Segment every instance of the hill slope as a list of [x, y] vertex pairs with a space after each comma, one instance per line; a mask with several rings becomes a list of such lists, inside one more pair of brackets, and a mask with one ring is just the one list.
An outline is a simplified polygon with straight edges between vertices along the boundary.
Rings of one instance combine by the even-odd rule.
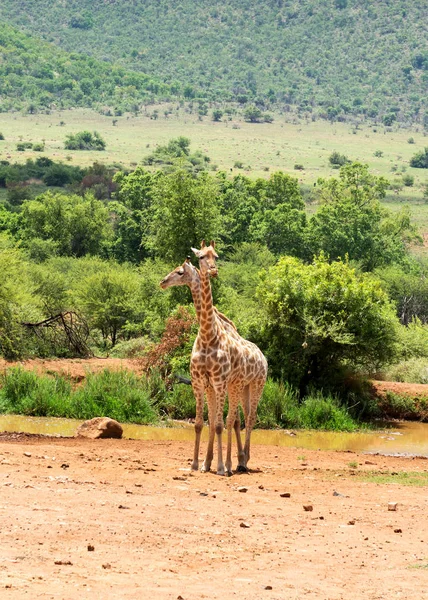
[[158, 98], [171, 94], [171, 87], [165, 84], [161, 84], [147, 75], [103, 62], [82, 54], [68, 53], [53, 45], [26, 35], [7, 25], [0, 23], [0, 110], [18, 109], [25, 108], [30, 112], [40, 107], [49, 107], [53, 105], [64, 108], [80, 106], [88, 106], [101, 107], [105, 105], [116, 107], [118, 112], [125, 110], [132, 110], [134, 105], [154, 97]]
[[66, 3], [59, 0], [1, 0], [0, 18], [57, 44], [68, 51], [86, 52], [99, 59], [116, 61], [136, 71], [143, 71], [168, 83], [186, 82], [181, 91], [188, 98], [204, 96], [210, 99], [271, 100], [297, 105], [309, 111], [318, 106], [326, 117], [336, 118], [347, 113], [375, 116], [396, 115], [402, 120], [422, 121], [428, 83], [426, 0], [390, 0], [383, 2], [368, 0], [267, 0], [255, 2], [251, 0], [231, 0], [226, 3], [215, 0], [110, 0], [94, 3], [89, 0], [76, 0]]

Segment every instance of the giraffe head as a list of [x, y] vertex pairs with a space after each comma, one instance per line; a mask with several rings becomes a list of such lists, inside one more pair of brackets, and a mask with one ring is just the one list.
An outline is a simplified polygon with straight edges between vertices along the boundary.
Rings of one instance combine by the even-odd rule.
[[166, 289], [170, 287], [186, 285], [190, 287], [192, 286], [192, 284], [199, 276], [197, 269], [192, 265], [190, 261], [190, 257], [187, 257], [186, 261], [168, 274], [160, 283], [160, 287], [163, 289]]
[[204, 240], [202, 240], [200, 250], [194, 249], [196, 248], [191, 248], [195, 255], [198, 257], [201, 274], [207, 274], [212, 277], [216, 277], [218, 273], [216, 263], [216, 259], [219, 257], [215, 251], [215, 243], [212, 239], [209, 246], [206, 246]]

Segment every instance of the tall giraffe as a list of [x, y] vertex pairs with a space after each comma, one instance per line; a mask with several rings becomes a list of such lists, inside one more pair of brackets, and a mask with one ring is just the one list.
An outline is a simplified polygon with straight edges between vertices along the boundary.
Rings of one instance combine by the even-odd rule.
[[[168, 274], [160, 283], [161, 289], [166, 289], [170, 287], [187, 285], [190, 288], [199, 324], [201, 320], [201, 284], [200, 273], [192, 264], [188, 256], [186, 261]], [[207, 394], [209, 417], [210, 434], [206, 457], [201, 471], [209, 471], [212, 463], [215, 434], [214, 418], [215, 412], [215, 399], [213, 388], [208, 384], [205, 390]], [[238, 469], [245, 470], [246, 468], [245, 455], [243, 449], [240, 430], [240, 422], [239, 409], [237, 409], [233, 427], [235, 431], [237, 445], [238, 465]], [[234, 323], [214, 307], [215, 316], [218, 322], [218, 327], [226, 330], [229, 334], [240, 338]]]
[[217, 436], [218, 456], [217, 474], [225, 475], [222, 451], [223, 414], [226, 392], [229, 396], [229, 411], [227, 419], [228, 440], [227, 445], [226, 468], [228, 475], [232, 472], [231, 450], [232, 442], [232, 429], [235, 423], [238, 406], [242, 401], [246, 425], [246, 432], [243, 461], [239, 461], [238, 470], [246, 470], [250, 454], [250, 437], [256, 418], [256, 410], [267, 376], [267, 361], [257, 346], [219, 326], [213, 306], [210, 276], [217, 276], [215, 245], [213, 241], [208, 248], [203, 241], [200, 250], [191, 249], [199, 259], [201, 291], [200, 329], [193, 348], [191, 360], [191, 368], [192, 384], [196, 399], [195, 440], [194, 459], [191, 467], [197, 470], [201, 430], [203, 425], [203, 401], [205, 389], [211, 388], [216, 403], [212, 421]]

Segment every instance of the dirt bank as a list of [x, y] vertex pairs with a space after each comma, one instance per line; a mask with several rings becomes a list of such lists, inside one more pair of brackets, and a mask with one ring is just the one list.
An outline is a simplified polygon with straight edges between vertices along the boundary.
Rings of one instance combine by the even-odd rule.
[[[418, 472], [427, 480], [428, 460], [253, 446], [252, 472], [223, 479], [214, 474], [190, 473], [188, 469], [193, 443], [102, 440], [51, 439], [4, 433], [0, 438], [0, 597], [9, 599], [36, 598], [103, 598], [197, 600], [203, 598], [228, 600], [293, 599], [333, 600], [428, 599], [428, 488], [407, 486], [397, 483], [376, 483], [360, 477], [359, 473], [389, 472], [398, 482], [402, 471]], [[388, 502], [397, 502], [397, 512], [388, 511]]]

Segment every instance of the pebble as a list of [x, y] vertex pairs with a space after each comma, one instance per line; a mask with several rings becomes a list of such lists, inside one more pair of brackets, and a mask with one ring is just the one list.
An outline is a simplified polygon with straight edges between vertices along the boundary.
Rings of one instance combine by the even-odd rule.
[[237, 488], [237, 491], [242, 493], [246, 493], [248, 490], [248, 488], [244, 486], [241, 486]]
[[246, 522], [241, 522], [240, 525], [240, 527], [244, 528], [248, 528], [251, 526]]
[[308, 512], [313, 511], [313, 506], [311, 505], [303, 505], [304, 510]]
[[90, 551], [94, 551], [95, 549], [95, 547], [93, 545], [89, 544], [88, 543], [87, 550]]
[[389, 502], [388, 505], [388, 511], [397, 511], [397, 502]]
[[30, 452], [24, 452], [24, 456], [29, 457], [33, 456], [32, 455]]
[[284, 492], [286, 493], [282, 493], [281, 492], [280, 497], [286, 498], [290, 498], [291, 496], [292, 495], [288, 492]]

